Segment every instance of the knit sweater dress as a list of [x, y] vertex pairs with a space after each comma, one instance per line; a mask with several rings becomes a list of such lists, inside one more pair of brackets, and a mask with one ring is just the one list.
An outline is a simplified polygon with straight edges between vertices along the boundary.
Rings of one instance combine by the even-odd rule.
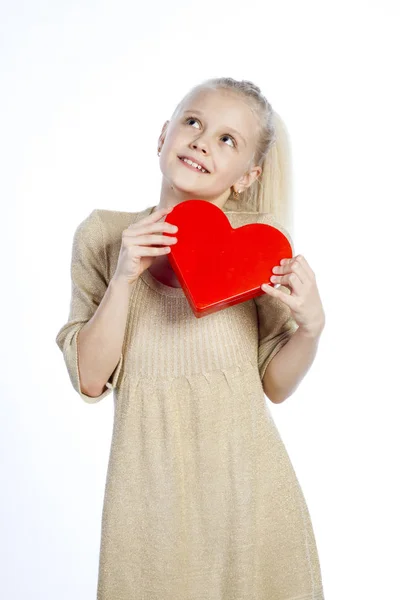
[[[133, 285], [120, 360], [101, 395], [91, 398], [81, 391], [78, 366], [77, 339], [80, 329], [94, 314], [116, 269], [123, 229], [150, 214], [154, 206], [135, 213], [95, 209], [77, 228], [74, 234], [71, 265], [72, 293], [68, 322], [57, 333], [56, 342], [61, 350], [73, 387], [85, 402], [97, 403], [113, 391], [114, 420], [102, 515], [97, 600], [324, 600], [318, 554], [309, 512], [294, 469], [273, 419], [261, 382], [269, 362], [298, 328], [286, 304], [266, 294], [196, 319], [182, 289], [163, 284], [146, 269]], [[224, 211], [233, 227], [258, 222], [272, 224], [288, 235], [269, 213]]]

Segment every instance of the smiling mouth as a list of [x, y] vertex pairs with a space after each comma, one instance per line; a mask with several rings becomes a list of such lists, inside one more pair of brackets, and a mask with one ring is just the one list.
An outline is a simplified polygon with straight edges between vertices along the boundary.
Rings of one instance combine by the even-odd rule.
[[178, 158], [185, 166], [194, 171], [196, 171], [203, 174], [210, 174], [210, 172], [205, 169], [204, 171], [196, 167], [195, 167], [187, 162], [182, 158], [178, 156]]

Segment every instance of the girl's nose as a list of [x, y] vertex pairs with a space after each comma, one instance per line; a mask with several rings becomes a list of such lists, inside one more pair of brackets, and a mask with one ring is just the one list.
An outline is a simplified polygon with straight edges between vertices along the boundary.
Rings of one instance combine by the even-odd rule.
[[206, 154], [208, 153], [207, 145], [205, 143], [201, 143], [197, 142], [197, 143], [190, 144], [193, 149], [197, 149]]

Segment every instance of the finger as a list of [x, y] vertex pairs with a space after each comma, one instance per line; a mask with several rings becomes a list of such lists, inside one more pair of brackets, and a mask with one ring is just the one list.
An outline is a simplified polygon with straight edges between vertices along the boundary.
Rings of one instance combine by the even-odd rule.
[[166, 217], [166, 215], [173, 211], [173, 207], [167, 207], [169, 208], [164, 208], [155, 210], [153, 213], [151, 213], [142, 219], [137, 223], [132, 223], [129, 227], [137, 225], [147, 224], [151, 223], [155, 223]]
[[309, 264], [303, 255], [298, 255], [297, 258], [303, 269], [307, 274], [309, 279], [313, 279], [315, 277], [315, 273], [314, 272], [311, 268]]
[[146, 246], [136, 246], [134, 252], [134, 257], [139, 257], [154, 256], [166, 254], [170, 253], [171, 249], [170, 246], [164, 246], [160, 248], [156, 247]]
[[171, 223], [159, 221], [154, 223], [143, 223], [143, 221], [139, 221], [141, 222], [131, 224], [126, 231], [129, 231], [131, 235], [133, 235], [164, 232], [169, 233], [176, 233], [179, 228]]
[[165, 207], [156, 210], [145, 218], [151, 217], [155, 218], [155, 220], [162, 218], [171, 212], [173, 212], [172, 211], [174, 207]]
[[[314, 279], [315, 275], [304, 256], [300, 254], [290, 259], [283, 259], [285, 266], [290, 265], [298, 265], [298, 267], [295, 267], [294, 271], [298, 273], [301, 280], [304, 284], [306, 280]], [[304, 274], [302, 277], [300, 274], [302, 271]]]
[[141, 246], [145, 245], [149, 246], [156, 245], [162, 245], [173, 244], [177, 242], [177, 238], [169, 236], [161, 235], [137, 235], [133, 237], [128, 236], [128, 245], [135, 245]]
[[303, 287], [303, 283], [299, 277], [297, 273], [291, 272], [278, 278], [280, 280], [276, 282], [288, 288], [291, 294], [300, 295], [302, 291]]
[[[291, 259], [282, 259], [281, 262], [282, 264], [273, 268], [273, 272], [274, 276], [280, 275], [285, 276], [289, 275], [290, 273], [294, 273], [298, 278], [300, 282], [304, 284], [309, 278], [307, 271], [303, 268], [303, 262], [296, 257]], [[272, 281], [275, 283], [279, 283], [284, 284], [282, 277], [278, 277], [278, 279]]]
[[276, 288], [269, 284], [262, 284], [261, 287], [264, 293], [277, 298], [283, 301], [290, 308], [295, 308], [295, 301], [291, 298], [290, 290], [285, 291], [279, 290], [281, 289]]

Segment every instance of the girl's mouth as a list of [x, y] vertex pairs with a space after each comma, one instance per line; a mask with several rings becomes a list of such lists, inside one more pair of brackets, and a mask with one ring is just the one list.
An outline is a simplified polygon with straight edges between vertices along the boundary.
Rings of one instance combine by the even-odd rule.
[[204, 170], [199, 169], [199, 168], [192, 165], [187, 162], [182, 158], [178, 157], [178, 158], [182, 164], [191, 170], [203, 174], [209, 174], [209, 172], [208, 171], [204, 172]]

